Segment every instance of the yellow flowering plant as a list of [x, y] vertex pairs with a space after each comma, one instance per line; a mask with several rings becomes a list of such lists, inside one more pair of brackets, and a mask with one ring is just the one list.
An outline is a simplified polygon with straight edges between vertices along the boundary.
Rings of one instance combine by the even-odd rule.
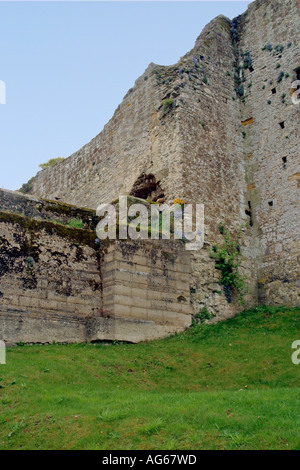
[[185, 203], [183, 199], [175, 199], [173, 203], [174, 204], [178, 204], [182, 206], [184, 206]]

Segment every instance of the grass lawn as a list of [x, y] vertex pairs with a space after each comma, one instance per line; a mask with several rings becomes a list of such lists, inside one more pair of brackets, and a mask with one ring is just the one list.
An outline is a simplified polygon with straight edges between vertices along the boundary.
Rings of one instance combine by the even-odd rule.
[[192, 449], [300, 449], [300, 365], [294, 365], [291, 360], [293, 342], [300, 339], [300, 309], [271, 308], [261, 307], [244, 313], [233, 319], [214, 325], [201, 325], [167, 339], [135, 345], [129, 344], [91, 344], [18, 346], [7, 351], [7, 365], [0, 365], [0, 449], [123, 449], [181, 450]]

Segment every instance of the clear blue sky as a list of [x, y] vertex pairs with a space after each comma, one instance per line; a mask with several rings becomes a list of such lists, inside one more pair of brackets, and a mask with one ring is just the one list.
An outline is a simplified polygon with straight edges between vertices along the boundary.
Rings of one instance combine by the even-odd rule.
[[6, 105], [0, 105], [0, 155], [1, 161], [0, 188], [17, 189], [38, 171], [39, 164], [57, 156], [67, 157], [99, 133], [138, 76], [142, 74], [150, 62], [165, 65], [172, 64], [193, 47], [196, 38], [207, 23], [220, 13], [232, 18], [246, 10], [249, 1], [157, 2], [0, 2], [0, 45], [1, 49], [0, 80], [5, 81], [7, 89]]

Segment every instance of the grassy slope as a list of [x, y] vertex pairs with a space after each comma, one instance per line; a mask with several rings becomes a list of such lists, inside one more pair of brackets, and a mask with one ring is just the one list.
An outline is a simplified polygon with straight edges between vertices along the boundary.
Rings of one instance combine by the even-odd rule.
[[300, 401], [300, 366], [293, 365], [291, 343], [300, 338], [300, 309], [258, 308], [223, 323], [195, 327], [182, 334], [164, 340], [136, 345], [125, 344], [109, 345], [75, 345], [23, 346], [8, 350], [6, 366], [0, 366], [0, 448], [47, 449], [268, 449], [299, 449]]

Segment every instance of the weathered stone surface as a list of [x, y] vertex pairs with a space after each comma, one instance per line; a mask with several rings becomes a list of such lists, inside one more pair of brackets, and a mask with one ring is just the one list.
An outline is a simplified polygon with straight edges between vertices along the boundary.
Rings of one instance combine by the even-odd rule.
[[[131, 240], [116, 241], [113, 246], [114, 259], [106, 264], [106, 256], [110, 257], [111, 252], [104, 256], [102, 267], [103, 287], [106, 296], [105, 300], [109, 302], [109, 316], [114, 318], [135, 319], [142, 319], [146, 321], [153, 322], [157, 325], [166, 325], [173, 326], [175, 331], [180, 331], [191, 324], [191, 316], [193, 312], [190, 301], [190, 253], [184, 249], [184, 245], [181, 241], [165, 240], [152, 240], [139, 242]], [[179, 298], [183, 292], [184, 297]], [[108, 291], [106, 287], [108, 282]]]
[[[299, 143], [299, 126], [300, 106], [293, 104], [290, 98], [290, 90], [297, 77], [295, 69], [300, 66], [299, 32], [300, 24], [300, 1], [259, 1], [250, 5], [247, 13], [243, 16], [238, 28], [239, 51], [252, 51], [253, 70], [245, 70], [245, 85], [246, 93], [245, 100], [241, 107], [242, 121], [253, 116], [254, 122], [245, 128], [246, 134], [243, 147], [246, 172], [246, 180], [252, 187], [245, 189], [246, 200], [250, 201], [253, 220], [251, 250], [256, 258], [259, 302], [270, 304], [300, 305], [299, 270], [300, 223], [299, 189], [296, 179], [291, 178], [299, 169], [300, 164]], [[264, 47], [268, 44], [272, 46], [272, 50]]]
[[183, 328], [158, 324], [154, 321], [129, 319], [115, 318], [114, 319], [108, 318], [99, 318], [92, 321], [88, 326], [88, 334], [87, 339], [90, 341], [115, 340], [136, 343], [140, 342], [141, 340], [148, 341], [165, 337], [181, 331]]
[[50, 200], [23, 194], [19, 192], [0, 189], [0, 207], [1, 211], [18, 214], [27, 217], [39, 220], [57, 221], [63, 224], [67, 224], [69, 220], [76, 218], [81, 219], [83, 223], [83, 228], [94, 229], [98, 222], [95, 211], [91, 209], [81, 208], [57, 201]]
[[[0, 211], [0, 336], [2, 340], [13, 343], [22, 342], [26, 343], [77, 342], [100, 340], [119, 340], [136, 342], [160, 337], [182, 330], [191, 324], [191, 308], [189, 290], [190, 258], [181, 241], [128, 241], [104, 242], [99, 249], [95, 243], [95, 232], [87, 229], [76, 229], [53, 223], [48, 220], [37, 220], [20, 215], [21, 208], [27, 205], [27, 209], [31, 214], [30, 200], [34, 207], [39, 201], [17, 195], [22, 201], [17, 214]], [[185, 298], [178, 300], [179, 289], [185, 292]], [[174, 287], [177, 280], [182, 278], [178, 291]]]
[[[208, 287], [215, 276], [213, 262], [208, 255], [209, 247], [217, 240], [217, 224], [223, 218], [233, 229], [250, 220], [251, 224], [244, 237], [244, 250], [247, 260], [243, 270], [251, 280], [249, 300], [258, 301], [256, 279], [263, 277], [270, 279], [287, 280], [292, 287], [297, 270], [299, 250], [299, 133], [298, 126], [300, 107], [291, 103], [292, 84], [296, 77], [295, 69], [300, 67], [298, 37], [299, 21], [299, 1], [256, 0], [242, 16], [231, 22], [221, 15], [207, 25], [198, 38], [194, 48], [173, 66], [165, 67], [151, 64], [128, 93], [103, 131], [88, 144], [56, 167], [40, 171], [33, 182], [32, 193], [47, 197], [58, 197], [70, 203], [95, 207], [100, 203], [114, 200], [121, 194], [133, 194], [156, 198], [161, 196], [169, 202], [178, 196], [189, 202], [205, 203], [207, 251], [194, 259], [192, 270], [196, 292], [192, 299], [196, 310], [204, 303], [218, 315], [227, 316], [237, 311], [237, 307], [229, 306], [223, 296], [217, 295]], [[260, 296], [269, 301], [263, 293], [266, 284], [259, 283]], [[238, 86], [243, 89], [238, 98], [236, 91]]]

